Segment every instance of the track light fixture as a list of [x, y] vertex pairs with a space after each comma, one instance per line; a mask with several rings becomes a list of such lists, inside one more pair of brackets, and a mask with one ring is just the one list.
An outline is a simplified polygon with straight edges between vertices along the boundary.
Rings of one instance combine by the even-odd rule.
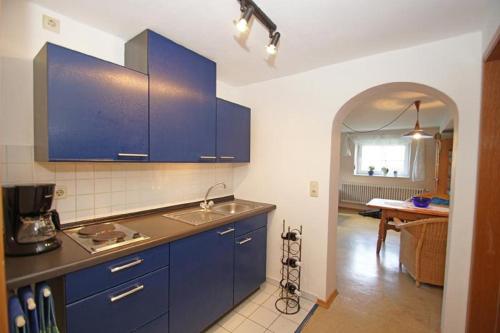
[[275, 32], [272, 36], [270, 42], [266, 47], [267, 53], [271, 55], [273, 55], [277, 53], [277, 46], [279, 42], [280, 37], [280, 33], [279, 32]]
[[268, 54], [273, 55], [277, 53], [277, 48], [279, 43], [280, 37], [280, 33], [276, 31], [277, 27], [275, 23], [257, 6], [253, 0], [237, 0], [240, 4], [240, 10], [242, 14], [239, 20], [236, 25], [236, 27], [240, 32], [244, 32], [248, 30], [249, 21], [253, 15], [257, 19], [266, 27], [269, 32], [270, 43], [266, 47]]
[[237, 29], [241, 32], [244, 32], [248, 30], [248, 25], [250, 20], [252, 16], [254, 11], [254, 7], [250, 6], [249, 5], [243, 13], [242, 11], [242, 15], [240, 19], [236, 25]]

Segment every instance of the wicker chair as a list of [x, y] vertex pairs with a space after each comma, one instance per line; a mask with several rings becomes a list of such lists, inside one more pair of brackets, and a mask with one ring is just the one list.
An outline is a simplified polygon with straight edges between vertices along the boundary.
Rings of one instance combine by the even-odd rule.
[[448, 219], [446, 218], [430, 218], [404, 223], [395, 218], [396, 227], [401, 230], [400, 253], [400, 264], [404, 265], [408, 272], [416, 281], [417, 288], [422, 282], [440, 286], [443, 286], [444, 282]]

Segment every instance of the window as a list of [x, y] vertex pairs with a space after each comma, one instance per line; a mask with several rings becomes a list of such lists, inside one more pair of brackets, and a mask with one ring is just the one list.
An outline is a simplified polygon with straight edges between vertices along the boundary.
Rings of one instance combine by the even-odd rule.
[[384, 174], [381, 168], [386, 167], [389, 169], [388, 176], [394, 176], [394, 171], [397, 171], [397, 177], [409, 177], [410, 171], [410, 161], [411, 143], [405, 139], [395, 139], [391, 140], [375, 140], [372, 142], [357, 142], [355, 148], [355, 166], [354, 175], [369, 175], [370, 166], [374, 167], [374, 175], [381, 176], [385, 175]]

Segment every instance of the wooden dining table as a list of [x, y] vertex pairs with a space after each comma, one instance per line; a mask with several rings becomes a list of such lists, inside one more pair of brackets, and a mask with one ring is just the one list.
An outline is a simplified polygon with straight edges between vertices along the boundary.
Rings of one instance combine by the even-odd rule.
[[392, 230], [399, 231], [395, 226], [388, 223], [390, 221], [394, 218], [397, 218], [404, 221], [411, 221], [428, 218], [437, 217], [449, 217], [449, 207], [445, 206], [431, 205], [426, 208], [421, 208], [414, 206], [412, 202], [406, 201], [394, 200], [375, 198], [366, 204], [368, 207], [380, 209], [381, 211], [381, 218], [379, 223], [379, 227], [377, 243], [377, 255], [379, 254], [383, 241], [384, 243], [387, 230]]

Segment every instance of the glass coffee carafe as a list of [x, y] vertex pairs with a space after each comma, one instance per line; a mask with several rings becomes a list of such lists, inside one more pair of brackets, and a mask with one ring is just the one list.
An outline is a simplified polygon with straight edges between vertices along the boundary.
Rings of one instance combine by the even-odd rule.
[[20, 221], [16, 236], [16, 240], [18, 243], [25, 244], [43, 242], [53, 238], [56, 236], [56, 227], [59, 223], [59, 217], [56, 211], [52, 210], [44, 214], [33, 216], [19, 216]]

